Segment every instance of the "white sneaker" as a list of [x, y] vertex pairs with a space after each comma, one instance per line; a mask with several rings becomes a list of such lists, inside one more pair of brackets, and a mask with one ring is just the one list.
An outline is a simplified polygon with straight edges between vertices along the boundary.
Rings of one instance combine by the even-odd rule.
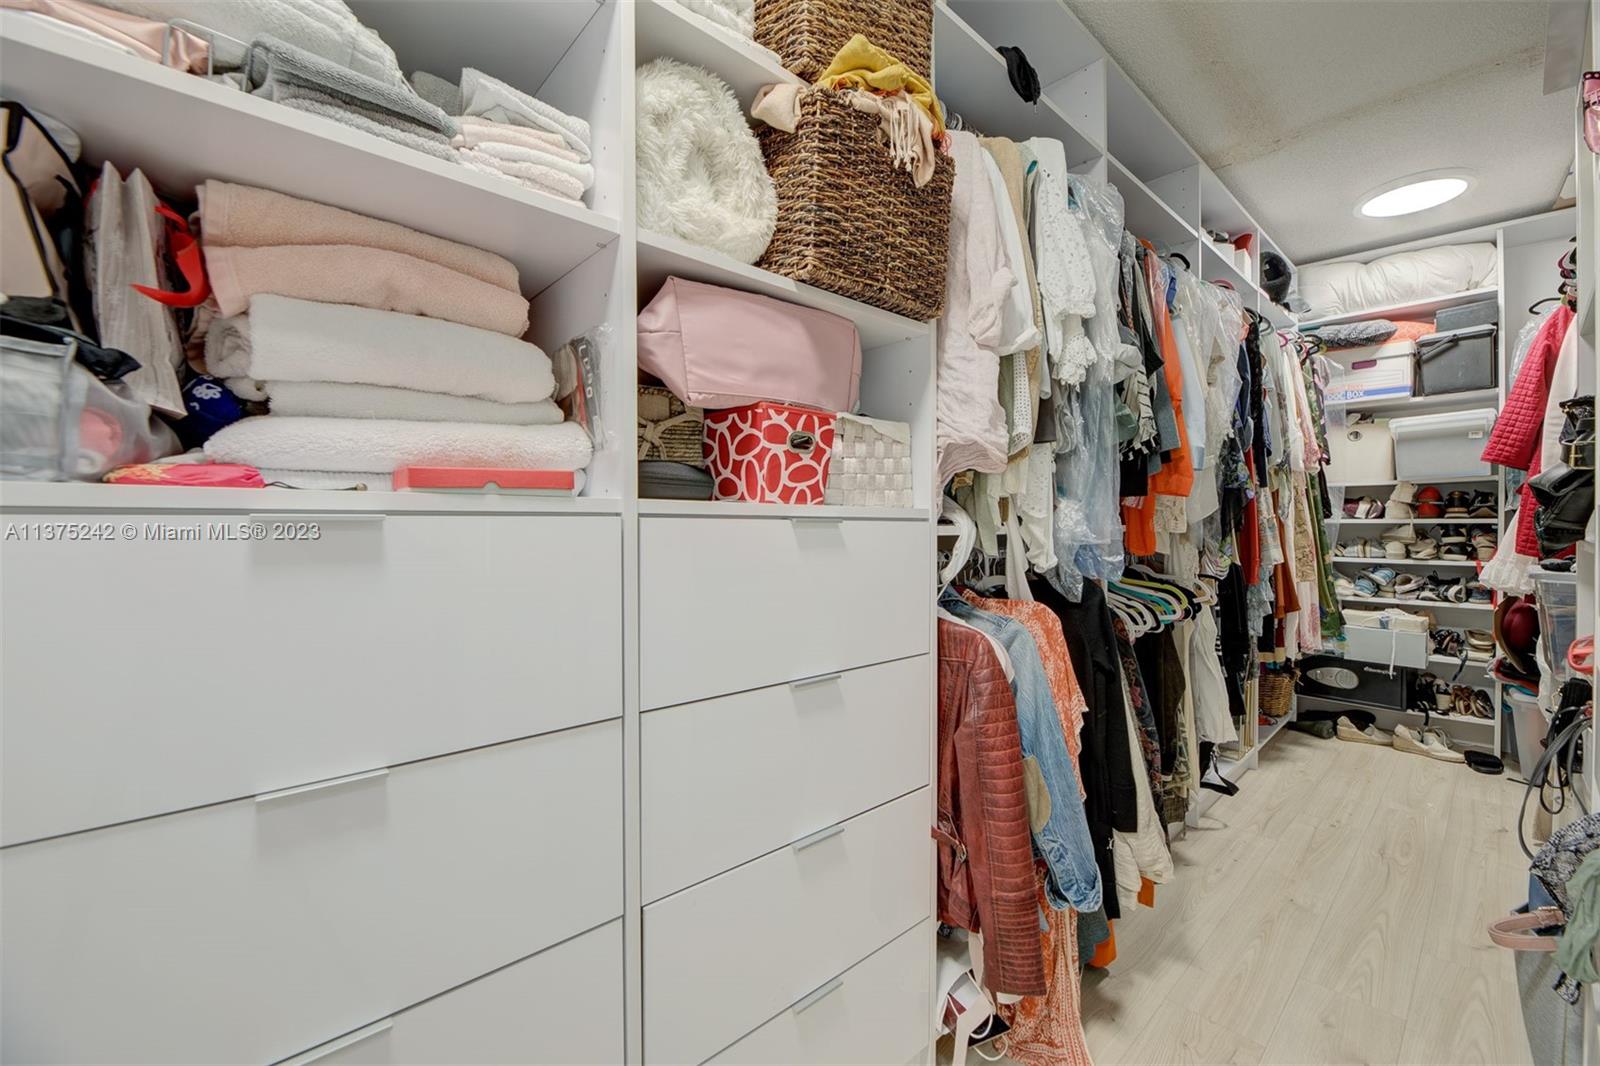
[[1336, 735], [1341, 740], [1383, 746], [1393, 746], [1393, 740], [1389, 734], [1381, 732], [1372, 725], [1360, 728], [1347, 717], [1341, 715], [1336, 721]]
[[1413, 525], [1399, 525], [1382, 533], [1379, 539], [1384, 542], [1392, 541], [1399, 541], [1406, 544], [1410, 544], [1418, 541], [1418, 535]]
[[1438, 730], [1431, 729], [1413, 730], [1402, 724], [1395, 728], [1393, 744], [1396, 750], [1421, 755], [1438, 760], [1455, 763], [1464, 763], [1464, 756], [1450, 748], [1448, 739]]

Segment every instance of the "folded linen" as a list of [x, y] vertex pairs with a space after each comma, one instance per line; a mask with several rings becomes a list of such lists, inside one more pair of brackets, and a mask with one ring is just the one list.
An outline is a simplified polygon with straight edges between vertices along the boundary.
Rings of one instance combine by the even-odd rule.
[[343, 304], [449, 321], [518, 337], [527, 330], [529, 303], [521, 295], [408, 254], [352, 245], [285, 245], [255, 248], [205, 246], [205, 258], [212, 287], [223, 316], [241, 315], [255, 295], [272, 294], [331, 304]]
[[564, 420], [562, 411], [553, 400], [518, 403], [505, 403], [477, 398], [383, 386], [330, 382], [268, 381], [263, 387], [274, 415], [522, 425], [555, 425]]
[[520, 295], [517, 267], [502, 256], [386, 221], [265, 189], [208, 179], [198, 190], [205, 246], [262, 247], [282, 245], [354, 245], [400, 253], [431, 262]]
[[341, 101], [328, 94], [302, 87], [277, 99], [283, 106], [328, 119], [424, 154], [449, 162], [455, 162], [454, 151], [445, 135], [392, 116], [384, 112]]
[[265, 33], [253, 39], [243, 66], [245, 81], [252, 93], [273, 100], [292, 99], [307, 89], [328, 95], [343, 103], [357, 105], [368, 111], [380, 111], [419, 127], [452, 136], [459, 131], [456, 123], [444, 111], [422, 99], [403, 78], [397, 82], [381, 81]]
[[206, 335], [207, 372], [226, 379], [238, 391], [232, 379], [245, 378], [268, 383], [291, 381], [378, 385], [512, 403], [532, 403], [552, 397], [555, 382], [550, 359], [537, 346], [502, 334], [447, 322], [361, 307], [313, 302], [266, 294], [252, 298], [249, 314], [217, 320]]
[[475, 153], [480, 162], [491, 161], [494, 166], [509, 164], [524, 164], [540, 167], [566, 175], [580, 183], [580, 187], [585, 190], [592, 186], [595, 174], [592, 164], [571, 161], [539, 148], [530, 148], [523, 145], [493, 141], [481, 141], [475, 145], [467, 146], [459, 144], [462, 138], [458, 137], [451, 141], [464, 153], [470, 152]]
[[461, 88], [465, 115], [557, 133], [562, 136], [567, 146], [578, 153], [581, 161], [590, 160], [590, 126], [584, 119], [566, 114], [548, 104], [478, 70], [466, 67], [462, 73]]
[[88, 32], [145, 59], [196, 74], [206, 74], [209, 62], [209, 46], [205, 40], [180, 27], [118, 11], [84, 0], [0, 0], [0, 8], [29, 12]]
[[574, 162], [580, 161], [579, 154], [565, 146], [566, 142], [560, 134], [507, 123], [494, 122], [470, 116], [459, 116], [457, 120], [461, 130], [451, 143], [470, 147], [485, 143], [508, 144], [541, 150]]
[[358, 470], [391, 471], [404, 465], [493, 466], [553, 470], [576, 470], [585, 467], [593, 455], [589, 436], [573, 422], [547, 426], [517, 426], [462, 423], [303, 417], [270, 415], [242, 419], [215, 433], [205, 444], [206, 455], [215, 461], [244, 463], [262, 468], [302, 470]]
[[499, 176], [535, 190], [573, 201], [580, 201], [585, 188], [582, 182], [570, 175], [539, 164], [499, 160], [474, 148], [460, 150], [460, 161], [470, 169]]

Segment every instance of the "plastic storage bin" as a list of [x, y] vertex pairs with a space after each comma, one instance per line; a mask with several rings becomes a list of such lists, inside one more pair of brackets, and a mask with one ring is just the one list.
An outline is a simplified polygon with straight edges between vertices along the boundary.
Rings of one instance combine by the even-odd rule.
[[1437, 332], [1442, 333], [1475, 327], [1498, 324], [1498, 302], [1493, 299], [1487, 299], [1440, 310], [1436, 315], [1434, 325]]
[[1495, 388], [1496, 379], [1495, 341], [1497, 329], [1492, 323], [1439, 332], [1420, 338], [1417, 342], [1418, 391], [1424, 395], [1437, 395], [1465, 391]]
[[1567, 661], [1568, 648], [1577, 635], [1577, 586], [1574, 573], [1545, 574], [1535, 570], [1533, 577], [1540, 628], [1541, 649], [1553, 670], [1559, 684], [1571, 678], [1573, 672]]
[[1497, 415], [1492, 407], [1393, 419], [1388, 424], [1394, 447], [1394, 476], [1399, 479], [1423, 482], [1437, 478], [1487, 476], [1492, 473], [1492, 466], [1480, 458], [1486, 439]]

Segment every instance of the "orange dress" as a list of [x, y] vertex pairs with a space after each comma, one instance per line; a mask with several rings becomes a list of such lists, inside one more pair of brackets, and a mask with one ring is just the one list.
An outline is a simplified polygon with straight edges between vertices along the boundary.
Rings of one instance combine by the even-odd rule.
[[1081, 991], [1077, 961], [1077, 919], [1075, 910], [1054, 910], [1047, 905], [1043, 868], [1036, 864], [1040, 904], [1047, 917], [1048, 928], [1041, 932], [1041, 946], [1044, 953], [1046, 988], [1044, 996], [1026, 996], [1013, 1005], [1000, 1004], [998, 1010], [1012, 1028], [998, 1040], [1006, 1057], [1025, 1066], [1093, 1066], [1081, 1019]]

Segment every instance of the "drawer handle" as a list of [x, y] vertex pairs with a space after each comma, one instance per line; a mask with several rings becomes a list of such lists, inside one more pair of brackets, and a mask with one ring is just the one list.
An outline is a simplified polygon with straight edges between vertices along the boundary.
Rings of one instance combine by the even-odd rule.
[[789, 687], [793, 690], [800, 690], [832, 682], [841, 681], [842, 673], [837, 672], [798, 680], [789, 683]]
[[250, 513], [247, 518], [253, 522], [293, 521], [300, 522], [312, 522], [332, 524], [382, 524], [388, 517], [386, 513], [373, 512], [318, 513], [302, 512], [281, 512], [277, 513]]
[[834, 978], [796, 1002], [792, 1009], [793, 1013], [797, 1015], [805, 1011], [842, 987], [844, 983], [842, 976]]
[[366, 781], [384, 778], [390, 773], [387, 767], [374, 770], [259, 794], [254, 797], [256, 804], [262, 805], [289, 798], [343, 787]]
[[795, 524], [842, 524], [845, 519], [841, 516], [815, 515], [790, 515], [790, 521]]
[[391, 1016], [354, 1032], [308, 1055], [289, 1060], [286, 1066], [309, 1066], [345, 1049], [381, 1035], [392, 1029], [394, 1020]]
[[844, 824], [840, 823], [818, 831], [796, 842], [792, 847], [795, 852], [803, 851], [830, 838], [843, 833], [846, 828]]

